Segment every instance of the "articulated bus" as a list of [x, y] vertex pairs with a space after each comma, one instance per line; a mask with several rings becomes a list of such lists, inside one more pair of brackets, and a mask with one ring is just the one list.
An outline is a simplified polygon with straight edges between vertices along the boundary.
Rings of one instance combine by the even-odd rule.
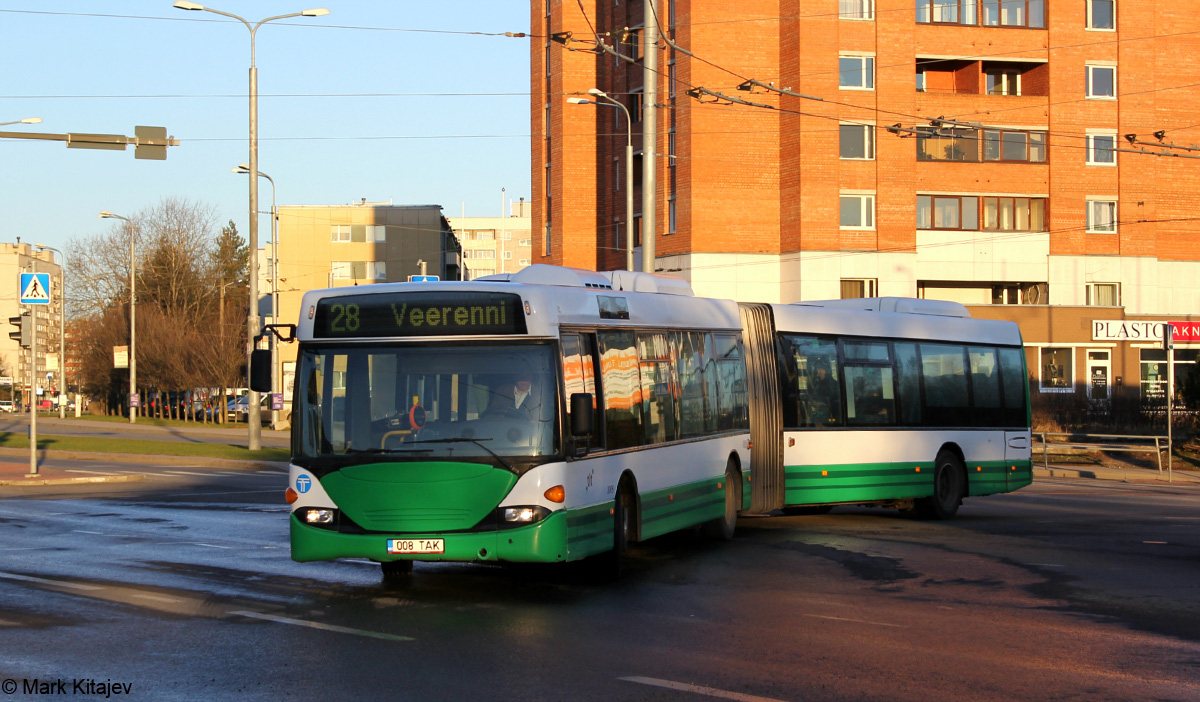
[[694, 297], [688, 284], [672, 277], [620, 271], [607, 274], [535, 264], [519, 272], [467, 282], [401, 283], [310, 291], [303, 296], [292, 420], [292, 459], [288, 490], [292, 555], [297, 562], [353, 557], [377, 560], [388, 578], [410, 572], [413, 560], [559, 562], [594, 556], [604, 571], [617, 570], [626, 543], [698, 525], [713, 538], [731, 538], [739, 511], [749, 506], [750, 454], [748, 396], [739, 307], [733, 302]]
[[891, 506], [924, 518], [943, 519], [955, 516], [963, 498], [1012, 491], [1032, 482], [1029, 386], [1020, 331], [1015, 323], [970, 318], [969, 312], [959, 303], [901, 298], [875, 298], [780, 305], [742, 304], [750, 380], [754, 479], [750, 510], [760, 512], [780, 508], [792, 513], [822, 513], [841, 503]]
[[[1020, 333], [1014, 323], [972, 319], [959, 304], [894, 297], [779, 305], [696, 298], [686, 282], [667, 276], [619, 271], [602, 273], [535, 264], [518, 272], [466, 282], [402, 283], [310, 291], [303, 297], [292, 421], [292, 462], [288, 486], [292, 556], [297, 562], [355, 557], [380, 561], [385, 577], [410, 573], [413, 561], [566, 562], [592, 557], [602, 573], [614, 574], [627, 543], [698, 525], [713, 538], [731, 538], [739, 512], [823, 512], [838, 504], [893, 506], [922, 518], [953, 518], [964, 497], [1011, 491], [1031, 483], [1029, 387]], [[251, 372], [255, 389], [269, 388], [266, 359], [256, 350]]]

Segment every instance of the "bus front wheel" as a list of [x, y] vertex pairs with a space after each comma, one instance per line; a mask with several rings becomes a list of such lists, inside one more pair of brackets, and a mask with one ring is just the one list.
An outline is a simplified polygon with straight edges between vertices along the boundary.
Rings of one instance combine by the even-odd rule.
[[951, 519], [956, 515], [965, 491], [964, 478], [964, 469], [958, 457], [946, 450], [938, 454], [935, 465], [934, 484], [934, 495], [917, 499], [914, 508], [915, 515], [919, 518], [940, 520]]

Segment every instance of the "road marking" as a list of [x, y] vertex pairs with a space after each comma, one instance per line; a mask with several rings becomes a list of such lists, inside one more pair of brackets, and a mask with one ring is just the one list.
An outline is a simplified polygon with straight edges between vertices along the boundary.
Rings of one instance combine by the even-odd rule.
[[83, 530], [72, 530], [72, 532], [77, 533], [82, 533], [94, 535], [104, 535], [104, 532], [99, 532]]
[[104, 471], [84, 470], [80, 469], [67, 469], [63, 472], [72, 473], [79, 473], [101, 475], [111, 476], [117, 473], [110, 471]]
[[159, 473], [144, 471], [117, 470], [116, 472], [124, 474], [149, 475], [160, 477], [174, 477], [166, 473]]
[[868, 624], [878, 626], [883, 626], [897, 628], [907, 628], [902, 625], [864, 620], [812, 614], [803, 614], [802, 616], [838, 621]]
[[213, 473], [205, 473], [189, 471], [181, 471], [169, 470], [165, 472], [176, 475], [210, 476]]
[[217, 545], [199, 542], [183, 542], [199, 546], [207, 547], [212, 548], [229, 549], [233, 547], [227, 546]]
[[634, 676], [618, 678], [619, 680], [683, 691], [714, 697], [735, 700], [742, 702], [783, 702], [776, 699], [727, 691], [706, 687], [646, 677]]
[[105, 588], [98, 586], [94, 586], [62, 581], [47, 579], [4, 572], [0, 571], [0, 578], [53, 586], [75, 589], [82, 591], [95, 591], [104, 590]]
[[131, 596], [137, 598], [150, 600], [167, 603], [178, 603], [184, 601], [180, 599], [142, 593], [135, 593]]
[[1142, 543], [1146, 544], [1157, 545], [1165, 545], [1169, 543], [1165, 541], [1143, 541]]
[[288, 475], [290, 471], [266, 470], [258, 470], [254, 472], [263, 473], [284, 475]]
[[1062, 564], [1036, 563], [1026, 563], [1025, 566], [1035, 567], [1058, 568], [1065, 568], [1066, 566]]
[[356, 635], [395, 641], [413, 641], [413, 638], [334, 625], [320, 623], [280, 616], [247, 611], [233, 611], [231, 615], [240, 616], [285, 624], [300, 626], [322, 630]]

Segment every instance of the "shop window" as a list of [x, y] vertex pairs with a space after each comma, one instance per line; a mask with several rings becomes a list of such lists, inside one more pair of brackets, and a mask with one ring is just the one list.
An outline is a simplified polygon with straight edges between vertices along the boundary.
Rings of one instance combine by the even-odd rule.
[[1073, 366], [1073, 358], [1074, 350], [1070, 348], [1042, 348], [1040, 352], [1040, 392], [1073, 392], [1074, 379]]
[[1109, 306], [1113, 307], [1120, 306], [1120, 285], [1117, 283], [1088, 283], [1086, 286], [1086, 304], [1092, 306]]

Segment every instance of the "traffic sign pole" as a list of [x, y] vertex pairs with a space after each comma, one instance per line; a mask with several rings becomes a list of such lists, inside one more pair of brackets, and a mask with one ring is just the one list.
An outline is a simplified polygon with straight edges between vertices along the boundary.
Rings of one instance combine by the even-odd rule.
[[32, 328], [30, 336], [31, 343], [30, 350], [30, 390], [29, 397], [30, 417], [30, 471], [27, 477], [38, 477], [37, 450], [37, 429], [36, 422], [37, 408], [36, 404], [37, 372], [37, 305], [30, 305], [31, 311], [31, 324]]

